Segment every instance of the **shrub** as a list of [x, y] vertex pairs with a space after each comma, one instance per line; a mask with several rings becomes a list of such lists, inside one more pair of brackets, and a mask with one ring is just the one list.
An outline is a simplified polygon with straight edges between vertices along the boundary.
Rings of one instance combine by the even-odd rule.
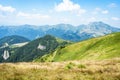
[[75, 67], [75, 64], [71, 62], [69, 63], [65, 66], [65, 69], [71, 69]]
[[79, 63], [78, 68], [86, 68], [86, 66], [82, 64], [80, 64]]

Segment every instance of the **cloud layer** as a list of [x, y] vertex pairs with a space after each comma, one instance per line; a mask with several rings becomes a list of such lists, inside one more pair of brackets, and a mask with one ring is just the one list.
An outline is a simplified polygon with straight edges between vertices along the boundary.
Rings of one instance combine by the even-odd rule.
[[57, 5], [55, 5], [55, 10], [59, 12], [69, 11], [70, 12], [77, 12], [79, 15], [86, 12], [86, 10], [81, 8], [80, 5], [76, 4], [69, 0], [63, 0], [63, 2], [62, 2]]
[[120, 18], [116, 17], [112, 17], [111, 19], [117, 21], [119, 21], [120, 19]]
[[16, 9], [10, 6], [4, 6], [0, 5], [0, 11], [7, 12], [11, 12], [11, 13], [15, 11]]
[[49, 18], [51, 16], [39, 14], [33, 14], [21, 12], [18, 12], [17, 16], [19, 17], [30, 18], [28, 19], [38, 18], [42, 19], [45, 18]]
[[117, 7], [117, 4], [115, 3], [111, 3], [107, 6], [111, 8]]
[[[57, 24], [63, 23], [75, 25], [83, 24], [95, 21], [101, 21], [119, 26], [120, 24], [120, 12], [118, 3], [113, 2], [109, 1], [109, 3], [102, 3], [102, 1], [95, 1], [96, 3], [89, 3], [84, 1], [78, 0], [47, 0], [51, 3], [47, 4], [46, 3], [43, 5], [39, 5], [35, 3], [34, 2], [36, 1], [33, 1], [33, 3], [30, 1], [33, 5], [29, 5], [28, 3], [26, 7], [26, 4], [20, 5], [18, 1], [15, 2], [18, 2], [14, 4], [8, 3], [9, 4], [4, 3], [4, 6], [2, 2], [1, 1], [0, 8], [0, 25], [11, 25], [15, 24], [19, 25], [24, 24], [31, 24], [36, 25]], [[41, 0], [38, 0], [38, 2], [42, 3]], [[98, 2], [99, 2], [101, 3], [98, 4]], [[8, 0], [7, 0], [8, 2], [10, 1]], [[56, 5], [53, 4], [56, 3]]]

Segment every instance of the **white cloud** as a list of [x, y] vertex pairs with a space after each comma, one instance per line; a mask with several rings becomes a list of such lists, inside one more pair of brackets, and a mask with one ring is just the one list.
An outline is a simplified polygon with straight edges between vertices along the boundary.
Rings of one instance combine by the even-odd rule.
[[65, 23], [69, 23], [71, 20], [67, 18], [64, 17], [60, 19], [60, 22]]
[[116, 3], [112, 3], [108, 5], [108, 7], [113, 8], [113, 7], [117, 7], [117, 4]]
[[4, 18], [5, 16], [0, 14], [0, 18]]
[[94, 14], [98, 14], [101, 10], [101, 8], [95, 8], [95, 10], [91, 13]]
[[101, 14], [99, 13], [104, 14], [108, 14], [110, 12], [108, 10], [104, 10], [100, 8], [95, 8], [95, 10], [91, 13], [94, 14]]
[[91, 21], [95, 21], [97, 19], [95, 17], [91, 17], [90, 19]]
[[17, 16], [19, 17], [30, 18], [30, 19], [35, 18], [49, 18], [51, 16], [39, 14], [33, 14], [21, 12], [18, 12]]
[[11, 13], [15, 11], [16, 9], [10, 6], [4, 6], [0, 5], [0, 11], [7, 12], [11, 12]]
[[67, 11], [72, 12], [77, 12], [79, 14], [85, 13], [87, 11], [85, 9], [81, 9], [80, 5], [76, 4], [69, 0], [63, 0], [63, 2], [59, 3], [61, 4], [55, 5], [55, 10], [59, 12]]
[[101, 8], [97, 8], [99, 7], [95, 8], [96, 11], [101, 11]]
[[31, 16], [29, 14], [21, 12], [20, 12], [16, 15], [18, 16], [27, 17]]
[[89, 17], [87, 20], [87, 22], [93, 22], [97, 20], [96, 17]]
[[103, 14], [108, 14], [110, 12], [108, 10], [104, 10], [100, 12]]
[[116, 17], [112, 17], [111, 19], [117, 21], [119, 21], [120, 19], [120, 18]]

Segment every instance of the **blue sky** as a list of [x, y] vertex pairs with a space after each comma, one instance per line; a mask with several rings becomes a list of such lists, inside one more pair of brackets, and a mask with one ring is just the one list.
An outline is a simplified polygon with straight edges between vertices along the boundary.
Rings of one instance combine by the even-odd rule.
[[90, 22], [98, 21], [102, 21], [106, 23], [116, 27], [120, 27], [120, 0], [0, 0], [0, 25], [21, 25], [25, 24], [38, 25], [51, 25], [63, 23], [70, 24], [74, 25], [87, 24]]

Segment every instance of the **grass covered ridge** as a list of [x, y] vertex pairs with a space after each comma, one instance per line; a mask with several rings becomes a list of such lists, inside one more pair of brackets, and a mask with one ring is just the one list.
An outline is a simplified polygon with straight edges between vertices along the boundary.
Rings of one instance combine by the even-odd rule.
[[55, 62], [37, 63], [32, 63], [34, 62], [28, 63], [4, 63], [0, 64], [0, 80], [119, 80], [120, 78], [120, 58], [117, 58], [113, 59], [97, 61], [92, 60], [86, 61], [88, 60], [82, 61], [75, 61], [59, 62]]
[[84, 41], [72, 44], [65, 47], [60, 48], [56, 49], [56, 51], [48, 55], [45, 55], [41, 58], [36, 61], [41, 61], [41, 59], [45, 61], [49, 61], [47, 60], [50, 59], [52, 56], [52, 60], [50, 61], [61, 61], [76, 60], [98, 60], [109, 59], [117, 57], [119, 58], [120, 56], [120, 32], [116, 33], [115, 33], [107, 35], [102, 37], [94, 38]]

